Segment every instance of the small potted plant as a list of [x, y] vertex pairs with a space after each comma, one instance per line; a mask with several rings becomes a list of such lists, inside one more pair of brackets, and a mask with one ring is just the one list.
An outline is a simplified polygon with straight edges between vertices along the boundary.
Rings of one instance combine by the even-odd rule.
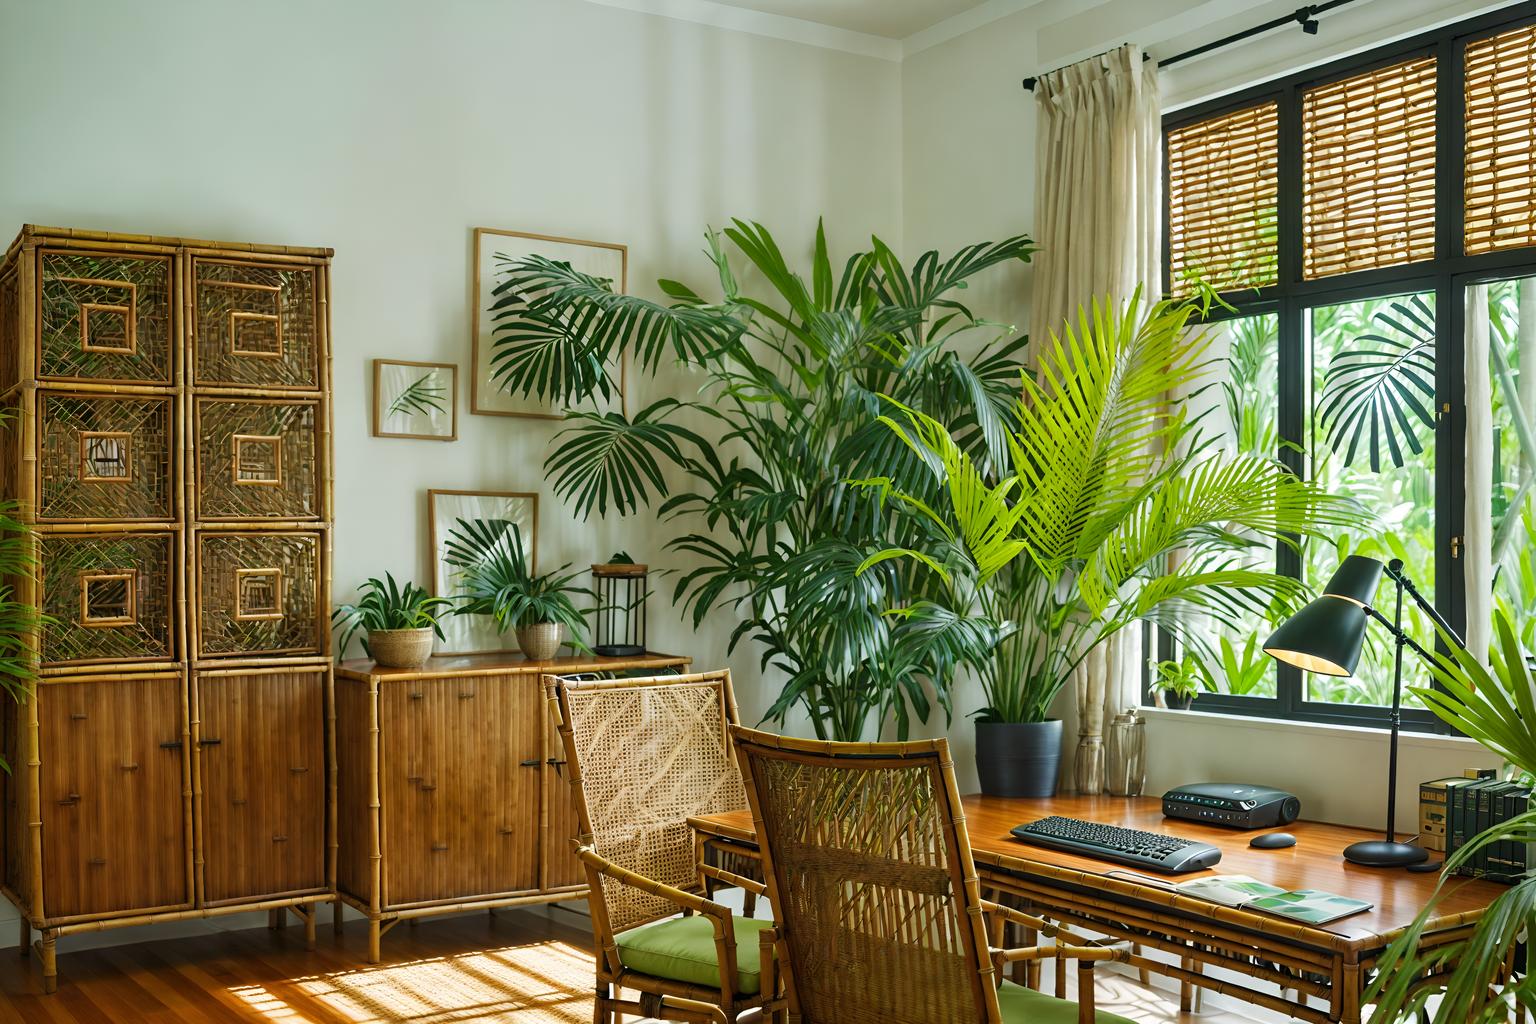
[[432, 596], [411, 581], [399, 586], [390, 573], [384, 579], [370, 578], [358, 588], [361, 598], [354, 603], [338, 606], [332, 616], [334, 627], [343, 630], [337, 656], [344, 655], [353, 637], [360, 632], [366, 633], [362, 647], [380, 666], [412, 669], [422, 667], [432, 655], [434, 637], [443, 638], [438, 622], [440, 610], [452, 604], [450, 599]]
[[529, 570], [518, 525], [506, 520], [459, 520], [447, 540], [445, 562], [456, 570], [460, 604], [455, 614], [489, 615], [500, 631], [514, 629], [520, 649], [530, 661], [547, 661], [555, 656], [562, 642], [562, 634], [568, 630], [571, 647], [588, 652], [585, 617], [572, 601], [572, 595], [585, 592], [571, 583], [579, 574], [563, 574], [569, 563], [550, 573], [534, 575]]
[[1199, 666], [1191, 655], [1186, 654], [1182, 659], [1153, 662], [1153, 667], [1156, 674], [1153, 686], [1157, 693], [1157, 698], [1163, 707], [1178, 710], [1188, 710], [1201, 688], [1202, 675]]

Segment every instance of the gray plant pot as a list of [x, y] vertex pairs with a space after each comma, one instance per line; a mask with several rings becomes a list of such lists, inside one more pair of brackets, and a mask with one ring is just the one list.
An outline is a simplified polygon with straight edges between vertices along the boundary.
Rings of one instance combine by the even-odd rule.
[[984, 795], [1007, 797], [1050, 797], [1056, 795], [1062, 750], [1063, 731], [1061, 720], [1049, 720], [1041, 723], [976, 723], [976, 757], [981, 790]]

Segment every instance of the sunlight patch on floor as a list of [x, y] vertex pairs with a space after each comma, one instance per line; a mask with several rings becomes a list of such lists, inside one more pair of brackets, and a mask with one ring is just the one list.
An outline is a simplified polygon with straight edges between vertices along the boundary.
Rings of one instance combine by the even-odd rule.
[[[513, 1013], [520, 1024], [588, 1024], [591, 1018], [592, 954], [564, 942], [543, 942], [297, 978], [289, 984], [338, 1018], [356, 1024], [460, 1024], [508, 1020]], [[270, 1021], [299, 1023], [308, 1019], [259, 985], [231, 990]]]

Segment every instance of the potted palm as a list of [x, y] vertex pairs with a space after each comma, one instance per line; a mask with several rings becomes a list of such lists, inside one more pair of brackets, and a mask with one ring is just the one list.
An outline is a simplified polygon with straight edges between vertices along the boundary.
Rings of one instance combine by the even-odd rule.
[[[1198, 419], [1166, 396], [1194, 391], [1208, 371], [1208, 333], [1190, 328], [1199, 305], [1167, 300], [1143, 309], [1139, 294], [1122, 308], [1080, 311], [1078, 324], [1040, 347], [1038, 374], [1024, 379], [1008, 423], [1007, 461], [988, 466], [971, 456], [943, 423], [901, 403], [881, 421], [930, 469], [936, 487], [927, 493], [897, 492], [893, 504], [923, 531], [915, 546], [879, 552], [860, 571], [891, 558], [909, 558], [946, 581], [964, 603], [947, 611], [992, 622], [1000, 642], [975, 667], [990, 701], [978, 719], [978, 765], [984, 791], [1004, 795], [1048, 795], [1057, 781], [1047, 769], [1060, 750], [1060, 727], [1045, 725], [1031, 735], [989, 737], [997, 724], [1047, 724], [1049, 709], [1092, 650], [1132, 624], [1151, 620], [1204, 660], [1214, 622], [1234, 625], [1253, 610], [1293, 604], [1303, 591], [1297, 580], [1249, 567], [1244, 555], [1290, 534], [1311, 535], [1327, 527], [1359, 524], [1359, 506], [1298, 478], [1274, 459], [1219, 450], [1203, 436]], [[1027, 758], [1039, 770], [1011, 773], [999, 762]]]
[[422, 667], [432, 655], [434, 635], [441, 640], [442, 634], [438, 621], [442, 610], [452, 605], [450, 599], [430, 596], [424, 589], [409, 581], [401, 586], [387, 572], [385, 579], [370, 578], [358, 588], [361, 598], [354, 603], [344, 604], [334, 610], [332, 620], [335, 628], [343, 631], [338, 648], [338, 658], [343, 657], [353, 638], [360, 632], [365, 634], [362, 644], [365, 652], [381, 666], [413, 669]]
[[568, 629], [572, 647], [588, 652], [585, 615], [576, 608], [571, 596], [585, 591], [572, 585], [578, 573], [562, 575], [569, 565], [543, 575], [530, 572], [518, 525], [506, 520], [458, 520], [446, 543], [445, 562], [456, 570], [460, 604], [456, 614], [490, 615], [499, 631], [514, 629], [519, 647], [530, 661], [547, 661], [555, 656], [562, 642], [562, 633]]

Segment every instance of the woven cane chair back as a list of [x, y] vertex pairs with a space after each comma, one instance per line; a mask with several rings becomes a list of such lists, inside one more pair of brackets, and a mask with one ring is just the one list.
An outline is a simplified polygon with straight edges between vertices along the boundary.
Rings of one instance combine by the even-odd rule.
[[[563, 736], [577, 796], [583, 838], [600, 856], [651, 880], [686, 890], [697, 890], [699, 883], [694, 836], [687, 817], [744, 809], [746, 802], [742, 780], [733, 756], [728, 729], [737, 716], [727, 671], [700, 674], [601, 681], [556, 680]], [[610, 930], [616, 932], [677, 913], [675, 904], [604, 875], [601, 894]]]
[[982, 922], [979, 889], [962, 820], [947, 746], [943, 740], [882, 744], [820, 743], [737, 728], [734, 732], [759, 840], [766, 859], [775, 916], [789, 954], [791, 1012], [801, 1013], [805, 1024], [975, 1024], [1000, 1020]]

